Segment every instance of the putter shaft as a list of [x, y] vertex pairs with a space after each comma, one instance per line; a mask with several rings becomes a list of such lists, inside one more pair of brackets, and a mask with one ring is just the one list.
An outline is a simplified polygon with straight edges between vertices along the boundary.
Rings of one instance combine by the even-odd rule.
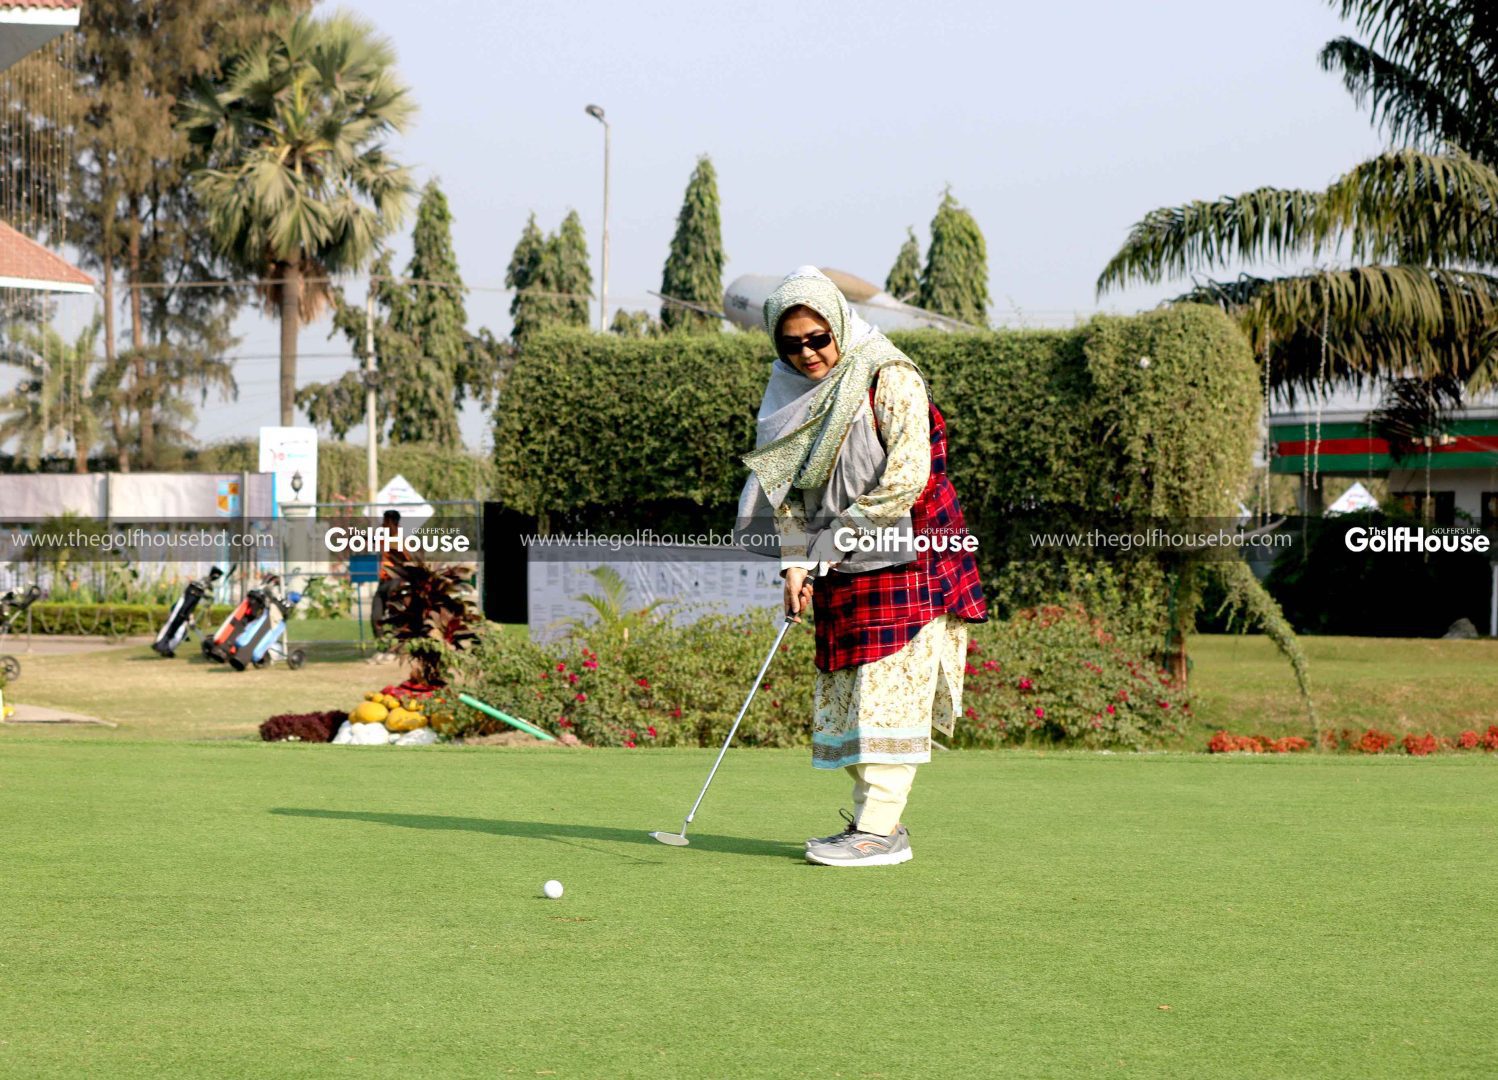
[[775, 656], [793, 620], [788, 616], [784, 621], [734, 722], [727, 736], [700, 792], [684, 822], [680, 835], [684, 837], [688, 826], [692, 823], [696, 813], [710, 785], [763, 678]]

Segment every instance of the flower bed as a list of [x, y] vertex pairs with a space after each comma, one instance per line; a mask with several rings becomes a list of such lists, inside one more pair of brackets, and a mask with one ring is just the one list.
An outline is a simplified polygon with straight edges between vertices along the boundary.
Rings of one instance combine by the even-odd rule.
[[[1323, 733], [1321, 739], [1325, 750], [1366, 754], [1402, 753], [1417, 757], [1452, 751], [1498, 751], [1498, 725], [1490, 725], [1484, 735], [1472, 730], [1466, 730], [1454, 737], [1438, 736], [1429, 732], [1422, 735], [1408, 734], [1401, 739], [1390, 733], [1371, 728], [1359, 732], [1348, 728]], [[1208, 753], [1276, 753], [1306, 751], [1311, 748], [1310, 742], [1303, 738], [1293, 736], [1274, 739], [1261, 735], [1233, 735], [1224, 730], [1218, 730], [1207, 744]]]

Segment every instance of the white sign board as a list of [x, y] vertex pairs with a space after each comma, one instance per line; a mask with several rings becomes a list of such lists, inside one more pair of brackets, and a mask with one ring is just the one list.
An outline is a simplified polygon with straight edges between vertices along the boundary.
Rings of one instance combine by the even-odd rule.
[[386, 510], [397, 510], [401, 515], [402, 523], [424, 521], [434, 515], [434, 508], [425, 502], [424, 498], [402, 475], [397, 475], [383, 486], [376, 494], [370, 516], [382, 516]]
[[1377, 510], [1379, 505], [1377, 501], [1361, 482], [1356, 482], [1325, 511], [1326, 516], [1330, 516], [1365, 510]]
[[532, 640], [548, 641], [564, 635], [573, 616], [591, 624], [598, 614], [578, 597], [604, 594], [601, 584], [590, 571], [606, 565], [620, 574], [627, 587], [624, 610], [637, 611], [660, 599], [676, 610], [676, 622], [685, 623], [709, 613], [734, 614], [780, 607], [783, 587], [778, 560], [752, 554], [714, 549], [639, 545], [616, 550], [609, 545], [576, 545], [561, 550], [530, 546], [527, 558], [528, 624]]
[[[275, 517], [282, 517], [281, 506], [292, 502], [311, 503], [317, 502], [317, 434], [315, 428], [301, 427], [260, 427], [259, 471], [274, 474]], [[293, 479], [300, 474], [300, 492], [293, 491]]]

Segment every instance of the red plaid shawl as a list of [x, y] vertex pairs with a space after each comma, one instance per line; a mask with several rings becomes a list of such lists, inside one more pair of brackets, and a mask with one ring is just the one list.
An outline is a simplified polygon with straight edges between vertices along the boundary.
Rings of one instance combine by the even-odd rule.
[[[814, 580], [815, 667], [828, 672], [878, 659], [899, 651], [925, 625], [949, 611], [970, 622], [986, 622], [988, 615], [974, 554], [963, 551], [937, 552], [928, 547], [912, 564], [855, 574], [830, 573]], [[931, 461], [929, 481], [911, 511], [914, 533], [963, 537], [968, 533], [956, 492], [947, 475], [945, 422], [938, 408], [930, 403]]]

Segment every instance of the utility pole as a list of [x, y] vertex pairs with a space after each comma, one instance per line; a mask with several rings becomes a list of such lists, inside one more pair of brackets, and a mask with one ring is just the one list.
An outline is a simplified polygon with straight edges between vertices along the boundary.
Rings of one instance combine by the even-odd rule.
[[607, 292], [609, 264], [609, 233], [608, 229], [609, 199], [610, 128], [605, 118], [604, 110], [596, 105], [588, 105], [585, 111], [604, 125], [604, 172], [603, 195], [602, 264], [600, 279], [600, 297], [599, 332], [606, 331]]

